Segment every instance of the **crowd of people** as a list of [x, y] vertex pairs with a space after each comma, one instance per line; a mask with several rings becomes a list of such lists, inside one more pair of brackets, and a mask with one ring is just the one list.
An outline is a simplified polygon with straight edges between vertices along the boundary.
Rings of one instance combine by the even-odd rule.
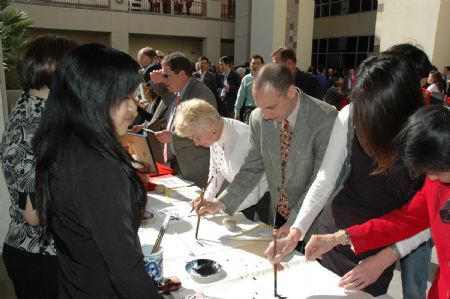
[[[206, 190], [204, 200], [196, 199], [190, 202], [200, 216], [224, 212], [231, 215], [239, 211], [251, 220], [265, 222], [275, 228], [276, 247], [272, 241], [265, 252], [268, 259], [279, 271], [283, 270], [282, 261], [294, 250], [302, 252], [308, 260], [318, 259], [323, 266], [342, 277], [339, 285], [347, 289], [362, 290], [374, 296], [386, 294], [396, 261], [400, 260], [404, 298], [421, 299], [426, 297], [431, 248], [435, 244], [440, 267], [427, 298], [450, 298], [449, 242], [450, 205], [448, 185], [450, 181], [450, 108], [445, 102], [449, 93], [450, 67], [439, 73], [422, 50], [410, 44], [399, 44], [367, 59], [343, 76], [330, 67], [304, 72], [297, 67], [297, 55], [292, 48], [278, 48], [272, 54], [272, 63], [266, 63], [261, 55], [252, 55], [248, 64], [235, 68], [230, 57], [220, 57], [216, 71], [207, 56], [200, 56], [195, 64], [180, 52], [164, 53], [147, 46], [140, 50], [136, 61], [126, 53], [98, 44], [79, 44], [65, 37], [46, 35], [35, 39], [24, 49], [17, 64], [23, 91], [12, 111], [0, 144], [0, 159], [11, 199], [11, 221], [4, 245], [3, 259], [18, 298], [161, 298], [161, 286], [150, 277], [145, 269], [138, 231], [147, 201], [146, 192], [134, 159], [121, 144], [120, 137], [130, 131], [154, 135], [162, 160], [179, 175]], [[342, 97], [349, 98], [349, 105], [341, 107]]]

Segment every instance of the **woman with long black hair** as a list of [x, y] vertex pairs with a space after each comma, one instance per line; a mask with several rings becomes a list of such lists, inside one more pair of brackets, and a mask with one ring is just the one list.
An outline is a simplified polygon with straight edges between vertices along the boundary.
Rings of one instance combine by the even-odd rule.
[[48, 101], [50, 105], [43, 117], [41, 125], [34, 138], [34, 148], [36, 155], [36, 189], [41, 222], [46, 224], [47, 236], [53, 237], [57, 248], [60, 271], [59, 282], [59, 298], [163, 298], [158, 294], [157, 287], [145, 270], [139, 237], [137, 233], [146, 203], [146, 191], [132, 164], [132, 159], [119, 142], [119, 136], [124, 134], [133, 119], [134, 106], [132, 96], [140, 81], [138, 64], [126, 53], [97, 44], [85, 44], [71, 51], [57, 68]]

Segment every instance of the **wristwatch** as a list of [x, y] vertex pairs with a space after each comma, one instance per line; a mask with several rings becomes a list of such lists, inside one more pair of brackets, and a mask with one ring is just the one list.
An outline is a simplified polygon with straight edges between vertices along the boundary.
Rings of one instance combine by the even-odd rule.
[[350, 236], [346, 230], [342, 229], [338, 230], [343, 232], [345, 237], [343, 243], [342, 241], [341, 245], [351, 245], [351, 241]]
[[397, 259], [401, 258], [401, 255], [398, 248], [397, 248], [396, 244], [393, 244], [387, 247], [390, 249], [396, 254], [397, 258]]

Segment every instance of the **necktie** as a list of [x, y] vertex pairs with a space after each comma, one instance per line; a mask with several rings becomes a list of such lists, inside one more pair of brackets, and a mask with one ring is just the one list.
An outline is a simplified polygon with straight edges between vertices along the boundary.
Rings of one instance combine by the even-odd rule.
[[[177, 107], [180, 102], [181, 98], [182, 97], [178, 94], [177, 94], [173, 108], [168, 121], [166, 129], [170, 131], [172, 131], [173, 123], [175, 116]], [[168, 147], [169, 145], [170, 144], [166, 143], [164, 145], [164, 159], [166, 163], [169, 161], [169, 151]]]
[[285, 120], [282, 125], [280, 133], [281, 160], [281, 189], [278, 200], [277, 205], [277, 209], [278, 213], [282, 215], [286, 220], [291, 212], [291, 208], [287, 199], [285, 188], [285, 171], [287, 163], [289, 149], [291, 141], [293, 137], [293, 132], [289, 125], [289, 121]]

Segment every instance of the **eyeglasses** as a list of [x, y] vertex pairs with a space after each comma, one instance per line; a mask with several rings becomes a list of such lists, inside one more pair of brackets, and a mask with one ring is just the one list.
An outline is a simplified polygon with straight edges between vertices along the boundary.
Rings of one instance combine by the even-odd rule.
[[440, 213], [440, 217], [442, 222], [445, 223], [449, 224], [450, 222], [450, 199], [448, 199], [446, 203], [444, 205], [440, 210], [439, 213]]

